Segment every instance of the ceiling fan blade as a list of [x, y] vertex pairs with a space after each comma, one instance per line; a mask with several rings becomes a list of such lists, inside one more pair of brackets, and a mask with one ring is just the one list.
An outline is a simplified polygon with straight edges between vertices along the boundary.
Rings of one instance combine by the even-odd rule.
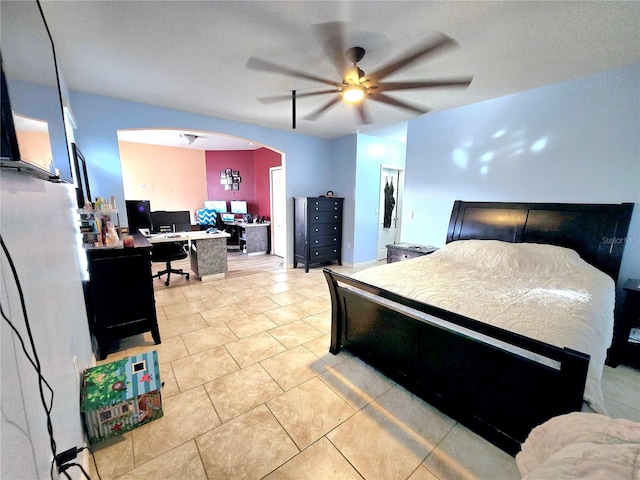
[[359, 115], [361, 124], [369, 124], [373, 123], [364, 103], [365, 102], [359, 102], [361, 103], [355, 105]]
[[366, 98], [391, 105], [408, 110], [421, 114], [426, 113], [431, 110], [423, 107], [412, 105], [381, 93], [377, 93], [369, 96]]
[[376, 91], [389, 91], [398, 90], [421, 89], [447, 87], [456, 87], [465, 88], [469, 86], [474, 76], [466, 77], [427, 81], [388, 82], [385, 82], [377, 84]]
[[340, 76], [340, 78], [344, 78], [348, 67], [348, 63], [345, 56], [344, 22], [336, 21], [331, 22], [322, 23], [311, 26], [317, 40], [322, 46], [326, 55], [330, 59]]
[[409, 65], [414, 62], [427, 56], [437, 53], [442, 50], [453, 47], [458, 45], [456, 41], [452, 38], [443, 34], [438, 34], [437, 36], [425, 42], [406, 52], [398, 59], [378, 69], [364, 78], [374, 83], [379, 81], [400, 69]]
[[[281, 95], [266, 97], [258, 98], [259, 101], [264, 104], [269, 104], [278, 102], [283, 101], [290, 101], [292, 97], [290, 93], [285, 95]], [[331, 93], [338, 93], [342, 90], [338, 89], [332, 89], [328, 90], [304, 93], [296, 93], [296, 98], [308, 97], [313, 96]]]
[[330, 85], [336, 87], [342, 87], [342, 84], [338, 82], [311, 75], [304, 72], [279, 65], [253, 57], [251, 57], [248, 61], [246, 65], [247, 68], [274, 73], [280, 73], [292, 77], [306, 79]]
[[342, 97], [338, 94], [336, 97], [318, 109], [303, 117], [308, 120], [315, 120], [327, 110], [332, 107], [340, 101]]

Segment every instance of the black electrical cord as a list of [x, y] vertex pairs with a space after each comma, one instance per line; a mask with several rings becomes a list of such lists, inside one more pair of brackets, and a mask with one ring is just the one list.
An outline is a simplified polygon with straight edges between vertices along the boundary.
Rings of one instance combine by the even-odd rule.
[[[47, 417], [47, 428], [50, 438], [53, 460], [51, 465], [50, 474], [52, 480], [54, 479], [53, 470], [56, 460], [56, 444], [53, 435], [53, 430], [51, 418], [51, 414], [53, 403], [54, 392], [51, 386], [42, 374], [40, 362], [36, 351], [25, 303], [22, 289], [15, 266], [8, 250], [1, 235], [0, 236], [0, 243], [10, 266], [19, 295], [26, 328], [33, 353], [33, 357], [27, 350], [26, 345], [22, 336], [5, 312], [0, 303], [0, 313], [2, 317], [13, 331], [20, 342], [23, 351], [26, 357], [38, 376], [41, 400]], [[66, 470], [72, 466], [77, 466], [88, 480], [90, 477], [81, 465], [76, 463], [68, 463], [64, 469], [60, 469], [59, 473], [64, 474], [66, 478], [70, 478]], [[95, 470], [99, 480], [101, 480], [94, 452], [90, 447], [82, 447], [77, 451], [88, 450], [91, 454]], [[44, 395], [43, 383], [50, 392], [50, 398], [48, 406]]]
[[0, 304], [0, 312], [3, 318], [14, 332], [21, 345], [26, 357], [29, 361], [38, 375], [40, 384], [44, 383], [49, 391], [50, 393], [50, 400], [49, 405], [46, 404], [41, 394], [41, 397], [47, 418], [47, 427], [52, 445], [52, 453], [54, 456], [51, 467], [50, 474], [53, 480], [53, 466], [55, 462], [55, 442], [52, 435], [53, 435], [51, 419], [51, 414], [53, 402], [53, 390], [42, 374], [38, 366], [31, 357], [27, 351], [26, 346], [22, 337], [16, 328], [7, 316]]
[[[53, 427], [51, 417], [54, 393], [50, 385], [43, 377], [41, 367], [32, 333], [25, 302], [24, 295], [14, 263], [1, 235], [0, 236], [0, 244], [11, 269], [20, 300], [21, 308], [23, 314], [25, 326], [31, 347], [33, 358], [28, 354], [24, 342], [19, 332], [2, 310], [2, 316], [12, 329], [19, 339], [25, 354], [34, 368], [38, 376], [38, 383], [41, 402], [45, 411], [47, 419], [47, 429], [49, 436], [52, 455], [52, 460], [50, 470], [51, 479], [54, 480], [54, 469], [56, 454], [56, 444], [53, 433]], [[50, 392], [50, 398], [48, 406], [45, 396], [43, 385], [46, 385]]]
[[86, 450], [88, 450], [92, 457], [95, 470], [96, 474], [97, 475], [99, 480], [101, 480], [101, 477], [99, 473], [97, 463], [94, 452], [93, 451], [90, 447], [83, 447], [79, 449], [79, 451]]
[[80, 464], [73, 462], [69, 463], [67, 463], [62, 466], [60, 471], [66, 475], [69, 478], [68, 474], [66, 472], [67, 469], [74, 466], [79, 468], [82, 472], [84, 476], [87, 480], [91, 480], [91, 479], [88, 474]]

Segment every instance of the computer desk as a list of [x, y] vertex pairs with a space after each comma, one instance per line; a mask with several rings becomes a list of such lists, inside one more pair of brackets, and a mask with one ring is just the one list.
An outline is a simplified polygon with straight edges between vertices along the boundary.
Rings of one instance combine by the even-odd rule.
[[191, 268], [198, 280], [204, 281], [224, 278], [227, 271], [227, 238], [231, 236], [226, 232], [208, 233], [205, 231], [192, 231], [188, 232], [181, 232], [157, 234], [150, 235], [147, 239], [151, 244], [166, 242], [185, 241], [189, 243], [189, 247]]

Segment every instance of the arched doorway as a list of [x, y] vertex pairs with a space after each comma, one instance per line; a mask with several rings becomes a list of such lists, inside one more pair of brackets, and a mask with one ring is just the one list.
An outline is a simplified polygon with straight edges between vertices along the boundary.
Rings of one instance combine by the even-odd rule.
[[[248, 139], [213, 132], [182, 129], [132, 129], [118, 131], [124, 197], [128, 200], [150, 199], [152, 210], [189, 210], [195, 223], [195, 211], [204, 207], [204, 201], [225, 201], [228, 207], [231, 200], [242, 200], [247, 202], [249, 213], [272, 220], [273, 195], [277, 196], [275, 205], [281, 205], [280, 194], [284, 197], [285, 189], [281, 187], [272, 192], [270, 168], [281, 168], [283, 183], [285, 173], [284, 154]], [[277, 224], [285, 231], [275, 235], [272, 230], [272, 251], [286, 252], [286, 223], [285, 219]], [[231, 170], [230, 185], [225, 174], [223, 183], [222, 171]], [[127, 218], [121, 218], [121, 223], [127, 224]]]

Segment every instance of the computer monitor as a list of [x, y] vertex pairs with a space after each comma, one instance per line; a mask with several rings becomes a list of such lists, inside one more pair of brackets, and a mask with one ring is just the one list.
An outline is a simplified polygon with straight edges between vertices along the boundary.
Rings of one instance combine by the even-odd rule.
[[191, 220], [189, 211], [151, 211], [152, 231], [155, 233], [179, 232], [184, 231], [191, 231]]
[[204, 203], [205, 208], [215, 210], [220, 213], [228, 212], [227, 207], [227, 202], [224, 200], [206, 200]]
[[230, 209], [231, 213], [238, 214], [246, 214], [248, 213], [247, 209], [247, 205], [246, 201], [231, 200], [230, 203]]
[[139, 233], [139, 229], [151, 229], [152, 223], [150, 211], [150, 200], [125, 200], [128, 223], [128, 229], [131, 234], [135, 234]]

